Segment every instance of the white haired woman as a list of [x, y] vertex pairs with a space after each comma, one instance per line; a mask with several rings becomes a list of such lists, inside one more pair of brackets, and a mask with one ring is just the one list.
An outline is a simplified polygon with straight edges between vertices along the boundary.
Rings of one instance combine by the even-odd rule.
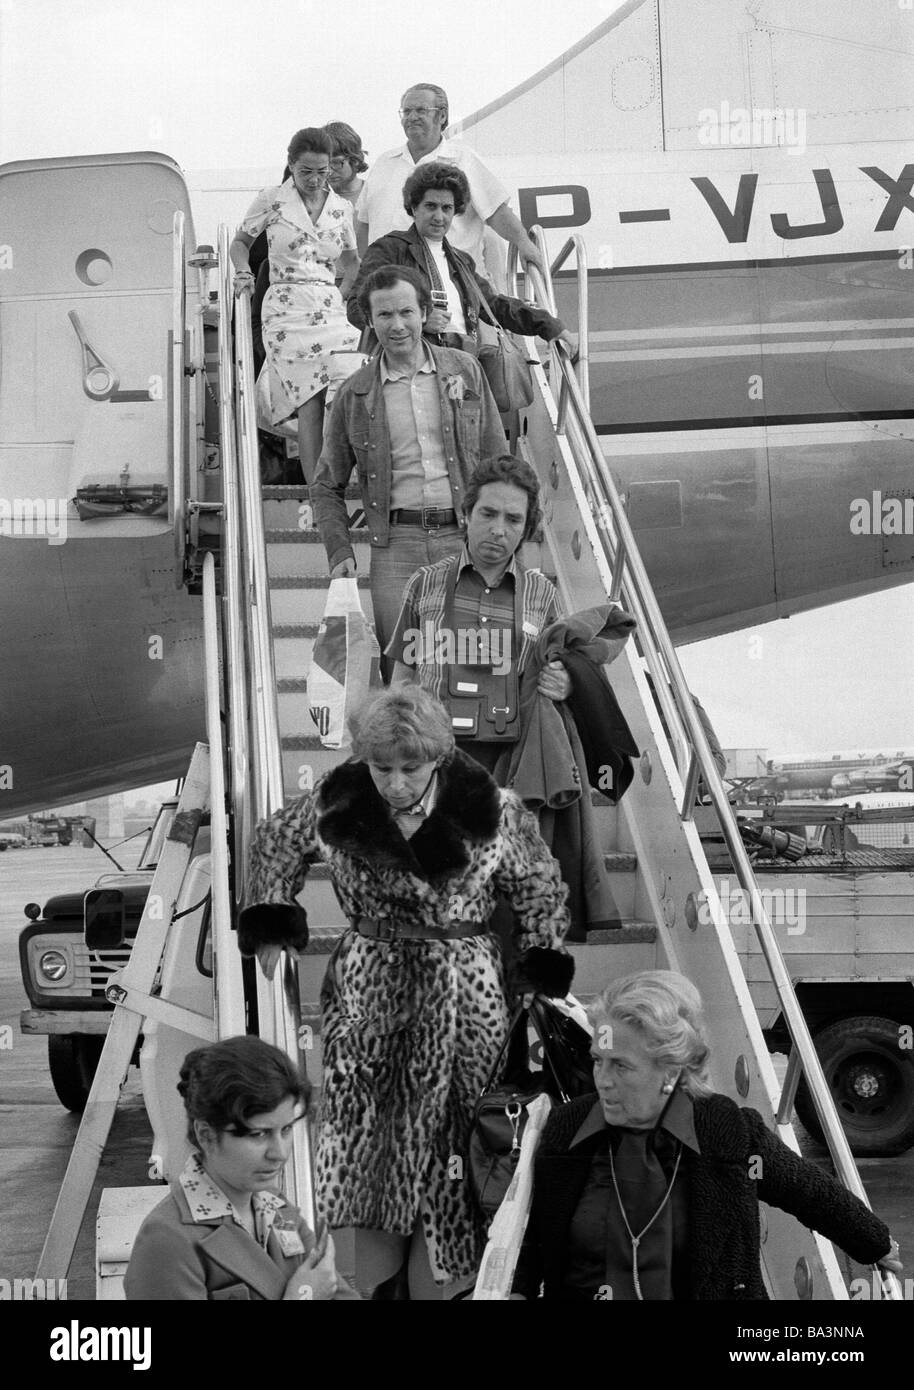
[[799, 1157], [768, 1129], [759, 1113], [711, 1090], [705, 1073], [709, 1053], [697, 990], [685, 977], [672, 971], [642, 971], [614, 981], [588, 1010], [594, 1029], [592, 1050], [597, 1098], [584, 1097], [557, 1108], [549, 1117], [536, 1158], [531, 1217], [512, 1296], [553, 1298], [561, 1300], [758, 1300], [767, 1298], [760, 1269], [759, 1200], [779, 1207], [836, 1243], [861, 1263], [878, 1263], [898, 1274], [901, 1266], [887, 1227], [859, 1199], [815, 1165]]
[[238, 943], [270, 968], [281, 946], [302, 950], [307, 942], [307, 917], [295, 900], [315, 859], [324, 859], [350, 925], [331, 957], [322, 992], [323, 1091], [317, 1166], [319, 1196], [330, 1227], [355, 1227], [356, 1284], [371, 1294], [407, 1265], [412, 1299], [448, 1298], [477, 1269], [485, 1236], [463, 1173], [472, 1110], [507, 1033], [509, 1013], [499, 942], [489, 925], [497, 894], [504, 894], [516, 916], [519, 949], [517, 986], [564, 996], [573, 975], [573, 960], [560, 944], [567, 927], [566, 891], [557, 866], [524, 805], [455, 745], [448, 712], [422, 688], [402, 685], [370, 697], [351, 722], [353, 757], [326, 775], [315, 789], [259, 826], [252, 846], [248, 895], [252, 905], [242, 914]]

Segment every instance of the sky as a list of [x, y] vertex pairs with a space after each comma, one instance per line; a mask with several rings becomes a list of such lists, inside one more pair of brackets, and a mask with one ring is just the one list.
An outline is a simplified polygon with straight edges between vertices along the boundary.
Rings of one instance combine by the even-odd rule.
[[403, 141], [396, 110], [403, 90], [417, 80], [436, 81], [447, 89], [454, 118], [471, 113], [553, 59], [619, 8], [612, 0], [466, 0], [445, 4], [432, 0], [337, 0], [332, 4], [301, 0], [27, 0], [0, 0], [1, 90], [0, 156], [4, 159], [152, 148], [171, 154], [185, 169], [261, 167], [283, 161], [290, 134], [301, 126], [343, 118], [361, 132], [367, 151], [377, 153]]
[[[146, 149], [164, 151], [188, 171], [280, 167], [290, 133], [302, 125], [343, 118], [358, 130], [370, 155], [402, 142], [396, 110], [402, 90], [418, 80], [434, 81], [448, 89], [452, 119], [463, 118], [539, 70], [620, 7], [608, 0], [470, 0], [444, 4], [434, 0], [338, 0], [332, 5], [304, 0], [50, 0], [0, 0], [0, 160]], [[914, 588], [908, 587], [679, 649], [687, 679], [710, 712], [723, 746], [764, 748], [771, 752], [914, 746], [911, 693], [914, 688]]]

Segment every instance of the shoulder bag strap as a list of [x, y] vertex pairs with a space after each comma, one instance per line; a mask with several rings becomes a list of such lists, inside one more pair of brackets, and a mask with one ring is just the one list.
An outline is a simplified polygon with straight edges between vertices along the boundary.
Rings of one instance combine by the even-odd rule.
[[481, 1097], [492, 1089], [510, 1043], [522, 1018], [527, 1012], [527, 1006], [521, 1003], [518, 1007], [508, 1026], [505, 1038], [493, 1064], [489, 1074], [480, 1092]]
[[547, 1063], [554, 1079], [558, 1095], [563, 1103], [567, 1103], [572, 1097], [567, 1095], [558, 1075], [553, 1057], [551, 1056], [542, 1016], [548, 1005], [536, 995], [531, 1003], [529, 1012], [531, 1021], [538, 1036], [543, 1050], [544, 1068]]
[[542, 1046], [544, 1067], [547, 1065], [553, 1077], [558, 1095], [562, 1102], [568, 1102], [571, 1098], [566, 1093], [557, 1073], [554, 1061], [551, 1055], [540, 1014], [543, 1006], [536, 995], [530, 1005], [520, 1004], [511, 1020], [504, 1040], [484, 1085], [481, 1089], [480, 1096], [484, 1095], [492, 1089], [510, 1043], [519, 1025], [526, 1029], [527, 1023], [523, 1016], [527, 1014], [533, 1025]]
[[474, 274], [455, 256], [455, 263], [469, 297], [473, 302], [478, 318], [482, 319], [500, 334], [505, 331], [495, 318], [489, 305], [479, 288]]
[[430, 250], [424, 238], [420, 238], [422, 248], [425, 260], [426, 269], [430, 279], [433, 290], [440, 291], [445, 291], [435, 259]]

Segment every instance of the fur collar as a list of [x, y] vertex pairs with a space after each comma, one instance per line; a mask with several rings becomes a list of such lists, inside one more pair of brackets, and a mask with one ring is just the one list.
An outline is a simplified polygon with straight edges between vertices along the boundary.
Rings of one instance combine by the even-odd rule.
[[497, 832], [502, 809], [498, 785], [478, 763], [457, 749], [451, 758], [440, 767], [438, 793], [432, 814], [408, 842], [399, 831], [389, 809], [375, 787], [366, 764], [351, 759], [331, 771], [322, 781], [317, 802], [317, 831], [322, 841], [332, 848], [370, 862], [380, 868], [397, 869], [431, 880], [466, 868], [471, 860], [467, 845], [491, 840]]

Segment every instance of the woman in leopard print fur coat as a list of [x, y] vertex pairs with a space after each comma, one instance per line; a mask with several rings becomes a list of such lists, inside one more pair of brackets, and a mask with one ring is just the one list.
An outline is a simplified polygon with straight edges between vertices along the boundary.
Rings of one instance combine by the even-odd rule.
[[[485, 1235], [463, 1172], [472, 1109], [507, 1032], [509, 1009], [498, 938], [485, 929], [500, 892], [514, 909], [519, 952], [516, 985], [561, 997], [570, 986], [574, 963], [560, 942], [567, 928], [566, 887], [529, 811], [470, 758], [454, 748], [448, 715], [419, 687], [398, 686], [369, 700], [353, 722], [353, 758], [328, 773], [313, 790], [259, 826], [252, 845], [247, 907], [240, 921], [240, 949], [274, 961], [279, 945], [301, 950], [307, 942], [307, 916], [295, 900], [314, 861], [326, 861], [340, 902], [351, 923], [332, 954], [322, 992], [323, 1092], [317, 1159], [318, 1197], [331, 1227], [356, 1227], [356, 1281], [365, 1292], [396, 1272], [409, 1255], [412, 1296], [447, 1296], [446, 1286], [476, 1273]], [[433, 799], [424, 819], [399, 806], [405, 785], [407, 802]], [[422, 938], [383, 940], [399, 924]], [[358, 922], [377, 933], [363, 935]]]

